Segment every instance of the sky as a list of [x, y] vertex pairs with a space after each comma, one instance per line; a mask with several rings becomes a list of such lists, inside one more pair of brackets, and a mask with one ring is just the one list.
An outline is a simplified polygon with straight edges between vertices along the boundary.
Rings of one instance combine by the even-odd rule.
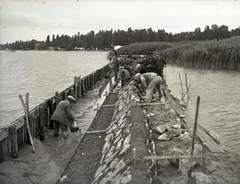
[[102, 30], [126, 30], [131, 27], [133, 30], [138, 29], [151, 28], [155, 31], [164, 29], [168, 33], [178, 33], [188, 31], [193, 31], [197, 28], [200, 28], [202, 32], [206, 26], [216, 24], [219, 26], [224, 25], [228, 26], [229, 31], [240, 27], [240, 0], [0, 0], [0, 44], [11, 43], [18, 40], [27, 41], [34, 39], [40, 41], [45, 41], [48, 35], [52, 38], [52, 35], [65, 35], [72, 36], [79, 33], [86, 34], [92, 30], [96, 33]]

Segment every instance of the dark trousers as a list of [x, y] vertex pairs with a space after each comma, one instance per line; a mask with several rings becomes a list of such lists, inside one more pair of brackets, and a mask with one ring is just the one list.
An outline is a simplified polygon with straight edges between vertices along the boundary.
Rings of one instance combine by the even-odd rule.
[[58, 137], [59, 135], [59, 129], [61, 128], [62, 131], [65, 132], [67, 131], [67, 126], [57, 121], [54, 121], [54, 137]]
[[59, 135], [59, 122], [55, 121], [54, 122], [54, 137], [58, 137]]
[[163, 80], [163, 69], [157, 69], [157, 73]]

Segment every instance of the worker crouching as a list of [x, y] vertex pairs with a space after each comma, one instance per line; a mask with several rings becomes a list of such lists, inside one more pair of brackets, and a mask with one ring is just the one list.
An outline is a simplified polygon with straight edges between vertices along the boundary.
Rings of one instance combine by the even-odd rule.
[[148, 103], [152, 102], [154, 90], [156, 89], [159, 95], [159, 99], [157, 100], [160, 100], [162, 96], [161, 87], [162, 82], [162, 78], [156, 73], [152, 72], [149, 72], [141, 74], [139, 73], [135, 74], [134, 79], [135, 82], [142, 85], [143, 87], [146, 91], [146, 102]]

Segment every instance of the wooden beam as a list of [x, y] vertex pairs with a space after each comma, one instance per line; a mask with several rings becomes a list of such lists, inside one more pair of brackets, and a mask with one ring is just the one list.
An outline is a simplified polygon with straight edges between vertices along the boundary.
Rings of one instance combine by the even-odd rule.
[[[157, 160], [172, 159], [190, 159], [191, 157], [191, 155], [184, 155], [180, 156], [143, 156], [143, 160], [153, 160], [151, 159]], [[201, 155], [199, 156], [194, 156], [191, 158], [202, 158], [206, 156]]]

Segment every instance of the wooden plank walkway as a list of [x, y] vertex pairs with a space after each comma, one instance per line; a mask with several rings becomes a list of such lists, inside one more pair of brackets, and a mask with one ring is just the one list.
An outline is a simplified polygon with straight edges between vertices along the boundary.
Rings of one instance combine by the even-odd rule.
[[[185, 123], [186, 128], [188, 129], [190, 134], [192, 135], [193, 133], [194, 124], [194, 120], [191, 118], [187, 112], [188, 111], [184, 111], [181, 106], [174, 101], [169, 92], [168, 89], [163, 89], [165, 95], [166, 95], [168, 102], [172, 107], [179, 115], [180, 116], [185, 115], [183, 116], [185, 117], [181, 118]], [[206, 144], [207, 148], [212, 152], [217, 152], [222, 153], [226, 152], [219, 143], [218, 145], [217, 142], [211, 137], [198, 125], [197, 128], [197, 135], [202, 142]]]

